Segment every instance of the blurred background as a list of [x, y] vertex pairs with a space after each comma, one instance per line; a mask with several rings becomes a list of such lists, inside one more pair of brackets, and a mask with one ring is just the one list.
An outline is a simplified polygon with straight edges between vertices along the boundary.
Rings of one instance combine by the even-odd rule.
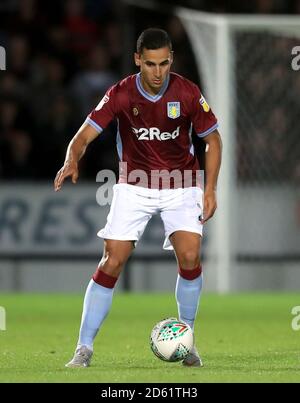
[[[80, 165], [80, 181], [75, 187], [67, 183], [59, 195], [53, 192], [53, 179], [63, 163], [67, 146], [86, 116], [96, 105], [110, 86], [127, 75], [138, 72], [132, 61], [136, 40], [141, 31], [152, 26], [166, 29], [171, 36], [175, 54], [174, 71], [185, 76], [199, 85], [219, 119], [224, 146], [224, 157], [219, 186], [219, 209], [205, 230], [202, 255], [206, 276], [207, 290], [222, 292], [249, 290], [287, 290], [300, 288], [300, 202], [299, 115], [300, 72], [291, 69], [292, 48], [300, 44], [300, 0], [258, 0], [250, 2], [211, 0], [163, 1], [55, 0], [48, 2], [37, 0], [0, 0], [0, 44], [6, 51], [6, 70], [0, 71], [0, 291], [82, 291], [101, 258], [103, 243], [95, 234], [105, 224], [109, 206], [99, 206], [96, 201], [96, 192], [101, 184], [96, 182], [96, 174], [103, 169], [118, 171], [116, 144], [116, 124], [112, 123], [90, 146]], [[162, 250], [164, 232], [160, 217], [153, 217], [119, 281], [117, 289], [131, 291], [173, 291], [177, 274], [177, 266], [173, 254]], [[203, 143], [194, 137], [194, 143], [203, 165]]]

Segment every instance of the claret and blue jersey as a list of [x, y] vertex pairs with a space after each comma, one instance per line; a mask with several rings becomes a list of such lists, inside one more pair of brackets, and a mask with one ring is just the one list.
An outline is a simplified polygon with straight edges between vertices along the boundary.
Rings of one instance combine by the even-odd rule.
[[214, 131], [218, 126], [216, 118], [201, 93], [197, 85], [185, 78], [175, 73], [170, 73], [158, 94], [154, 96], [146, 92], [142, 86], [140, 73], [125, 78], [110, 88], [98, 105], [88, 116], [86, 122], [100, 132], [115, 118], [118, 122], [117, 147], [120, 161], [126, 162], [128, 172], [135, 170], [143, 170], [148, 173], [154, 170], [178, 170], [182, 172], [186, 170], [199, 171], [199, 163], [195, 156], [191, 138], [192, 126], [197, 136], [204, 137]]

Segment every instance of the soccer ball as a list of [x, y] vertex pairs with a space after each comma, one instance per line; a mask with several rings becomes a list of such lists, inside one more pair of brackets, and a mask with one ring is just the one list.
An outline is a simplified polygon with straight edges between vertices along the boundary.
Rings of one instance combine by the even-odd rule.
[[150, 345], [153, 352], [156, 356], [162, 360], [170, 362], [181, 361], [186, 357], [191, 350], [194, 344], [194, 337], [193, 332], [190, 326], [176, 318], [167, 318], [157, 323], [152, 330], [150, 338]]

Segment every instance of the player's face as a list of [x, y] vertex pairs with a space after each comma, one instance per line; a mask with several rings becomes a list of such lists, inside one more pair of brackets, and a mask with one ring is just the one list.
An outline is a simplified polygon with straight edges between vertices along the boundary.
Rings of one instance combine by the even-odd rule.
[[157, 94], [161, 88], [169, 73], [171, 65], [173, 60], [173, 56], [172, 51], [167, 47], [162, 48], [153, 50], [145, 49], [144, 48], [142, 54], [135, 53], [135, 61], [136, 65], [140, 67], [142, 84], [145, 90], [151, 94]]

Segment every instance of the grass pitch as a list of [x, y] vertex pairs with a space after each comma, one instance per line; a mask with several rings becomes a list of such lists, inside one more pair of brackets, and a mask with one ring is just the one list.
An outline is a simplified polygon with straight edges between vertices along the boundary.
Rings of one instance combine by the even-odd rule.
[[83, 296], [71, 295], [56, 295], [0, 294], [0, 306], [5, 307], [7, 318], [7, 331], [0, 331], [0, 382], [107, 382], [111, 383], [126, 382], [145, 382], [149, 383], [172, 382], [198, 383], [203, 382], [300, 382], [300, 331], [292, 331], [291, 322], [293, 318], [291, 314], [292, 307], [300, 304], [300, 297], [296, 294], [245, 294], [222, 296], [203, 294], [195, 331], [197, 345], [204, 361], [204, 368], [185, 368], [179, 363], [165, 363], [154, 356], [149, 347], [149, 335], [154, 323], [166, 317], [177, 315], [175, 300], [173, 294], [121, 294], [115, 293], [112, 309], [96, 339], [94, 356], [91, 367], [86, 369], [68, 369], [63, 366], [72, 357], [77, 338], [81, 313]]

